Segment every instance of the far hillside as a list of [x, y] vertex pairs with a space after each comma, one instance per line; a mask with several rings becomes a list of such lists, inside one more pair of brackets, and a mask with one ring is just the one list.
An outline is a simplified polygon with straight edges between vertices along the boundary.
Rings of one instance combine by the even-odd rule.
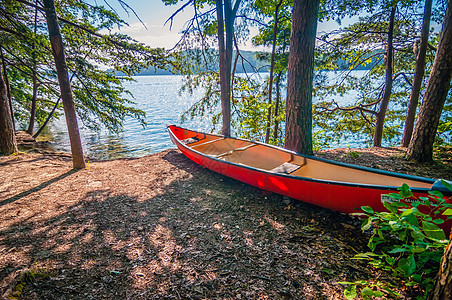
[[[236, 73], [240, 73], [269, 72], [270, 66], [270, 61], [263, 60], [258, 58], [258, 57], [261, 52], [255, 51], [239, 51], [244, 59], [239, 59], [236, 69]], [[181, 73], [176, 70], [172, 71], [161, 69], [155, 69], [154, 67], [150, 67], [147, 69], [143, 69], [137, 76], [146, 75], [177, 75]], [[340, 60], [336, 63], [339, 69], [347, 68], [347, 64], [344, 60]], [[208, 66], [209, 70], [219, 71], [219, 63], [213, 63]], [[371, 65], [362, 65], [355, 68], [355, 70], [366, 70], [370, 69]], [[233, 60], [236, 55], [236, 50], [233, 53]], [[117, 75], [125, 75], [121, 72], [117, 72]], [[260, 57], [264, 57], [261, 54]]]
[[[244, 72], [252, 73], [257, 71], [260, 72], [269, 72], [269, 62], [264, 61], [256, 59], [259, 52], [255, 51], [239, 51], [243, 57], [243, 64], [240, 59], [238, 65], [237, 63], [236, 73], [246, 73]], [[167, 70], [159, 69], [155, 69], [154, 67], [150, 67], [150, 68], [142, 70], [137, 76], [146, 75], [166, 75], [179, 74], [178, 70], [173, 72]], [[210, 70], [219, 71], [218, 63], [214, 64], [208, 66]], [[125, 75], [121, 72], [118, 72], [117, 75]], [[236, 55], [235, 51], [233, 53], [233, 59]]]

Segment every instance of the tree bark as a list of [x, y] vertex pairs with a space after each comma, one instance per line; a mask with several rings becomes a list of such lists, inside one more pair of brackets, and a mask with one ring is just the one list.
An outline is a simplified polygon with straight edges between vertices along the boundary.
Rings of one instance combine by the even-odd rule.
[[222, 110], [222, 134], [226, 136], [230, 136], [230, 99], [227, 76], [226, 72], [227, 68], [226, 65], [225, 50], [226, 52], [225, 45], [224, 18], [223, 15], [223, 0], [216, 0], [217, 21], [218, 25], [218, 34], [219, 56], [220, 82], [220, 94]]
[[290, 50], [288, 66], [288, 79], [286, 113], [286, 127], [285, 148], [304, 154], [312, 154], [312, 101], [314, 58], [315, 40], [319, 7], [319, 0], [294, 0], [293, 7], [293, 13], [290, 43]]
[[55, 62], [61, 94], [70, 141], [74, 168], [85, 168], [85, 164], [83, 155], [83, 151], [80, 136], [78, 126], [74, 100], [69, 79], [63, 43], [57, 20], [54, 2], [53, 0], [43, 0], [49, 33], [49, 37]]
[[35, 122], [36, 109], [37, 95], [38, 86], [37, 81], [37, 75], [36, 70], [33, 70], [32, 82], [33, 86], [33, 91], [31, 107], [30, 114], [29, 125], [27, 130], [26, 131], [28, 134], [33, 135], [33, 131]]
[[441, 114], [450, 86], [452, 75], [452, 0], [448, 0], [448, 4], [442, 30], [439, 41], [435, 58], [427, 87], [416, 123], [413, 135], [410, 142], [407, 152], [407, 158], [422, 162], [432, 161], [433, 157], [433, 146]]
[[276, 46], [277, 34], [278, 22], [278, 18], [279, 8], [282, 3], [282, 0], [280, 0], [275, 7], [274, 24], [272, 42], [271, 62], [270, 69], [269, 81], [268, 92], [268, 101], [267, 120], [265, 140], [265, 144], [269, 142], [271, 123], [272, 107], [271, 109], [272, 99], [273, 83], [275, 59]]
[[[27, 130], [26, 131], [28, 134], [33, 135], [33, 131], [35, 122], [36, 109], [37, 99], [38, 86], [37, 81], [37, 66], [35, 48], [35, 44], [33, 41], [32, 48], [32, 53], [33, 68], [32, 73], [33, 71], [32, 80], [33, 88], [32, 103], [30, 113], [29, 126]], [[37, 28], [37, 16], [38, 10], [36, 6], [35, 8], [34, 25], [34, 35], [36, 38]], [[35, 5], [37, 5], [37, 0], [36, 0]]]
[[385, 117], [387, 109], [390, 99], [392, 91], [393, 79], [393, 55], [394, 49], [393, 44], [394, 22], [395, 17], [396, 5], [394, 5], [391, 9], [388, 31], [388, 36], [387, 47], [385, 56], [386, 72], [385, 87], [381, 102], [380, 104], [380, 108], [376, 116], [376, 120], [375, 131], [374, 135], [373, 146], [381, 147]]
[[7, 96], [9, 101], [9, 106], [12, 124], [12, 127], [15, 131], [15, 124], [13, 108], [12, 103], [12, 98], [11, 89], [9, 81], [7, 72], [6, 71], [6, 64], [3, 55], [3, 49], [0, 45], [0, 56], [2, 61], [3, 71], [4, 81], [6, 85], [7, 92]]
[[231, 114], [231, 71], [233, 42], [233, 26], [237, 10], [241, 0], [236, 0], [234, 7], [232, 7], [231, 0], [216, 0], [217, 19], [218, 27], [219, 53], [220, 80], [222, 115], [222, 134], [225, 136], [230, 136]]
[[8, 101], [7, 88], [5, 82], [3, 78], [2, 70], [0, 70], [0, 155], [8, 155], [13, 153], [18, 152], [14, 128], [13, 129], [12, 117], [10, 113], [9, 100]]
[[426, 62], [426, 51], [428, 43], [429, 32], [431, 15], [432, 0], [426, 0], [425, 4], [422, 29], [419, 47], [419, 51], [417, 55], [412, 89], [408, 106], [406, 119], [404, 127], [404, 132], [401, 144], [402, 147], [408, 147], [409, 143], [411, 139], [414, 126], [414, 123], [422, 82], [424, 75], [424, 70]]
[[430, 291], [428, 299], [431, 300], [448, 300], [452, 299], [452, 235], [448, 247], [447, 247], [440, 264], [440, 269], [436, 281], [434, 288]]
[[274, 112], [275, 119], [273, 135], [274, 140], [276, 141], [278, 138], [279, 122], [277, 118], [279, 114], [280, 98], [280, 84], [282, 73], [281, 71], [280, 71], [277, 76], [276, 83], [276, 95], [275, 110], [275, 114]]

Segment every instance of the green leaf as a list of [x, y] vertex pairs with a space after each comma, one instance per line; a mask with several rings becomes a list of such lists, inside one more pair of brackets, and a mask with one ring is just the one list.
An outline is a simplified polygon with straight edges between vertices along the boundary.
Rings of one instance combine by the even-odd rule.
[[399, 188], [397, 189], [400, 191], [400, 195], [404, 198], [409, 198], [413, 196], [413, 194], [410, 189], [408, 185], [405, 183]]
[[395, 248], [387, 252], [392, 254], [397, 253], [405, 252], [408, 250], [405, 248]]
[[366, 212], [370, 214], [374, 214], [374, 211], [371, 207], [367, 206], [362, 206], [361, 209], [365, 212]]
[[441, 184], [451, 191], [452, 191], [452, 185], [448, 182], [442, 179], [441, 180]]
[[443, 194], [441, 192], [437, 191], [430, 191], [428, 192], [431, 196], [432, 195], [436, 197], [441, 198], [443, 197]]
[[375, 291], [373, 295], [373, 296], [378, 297], [383, 297], [384, 295], [384, 293], [380, 291]]
[[369, 219], [365, 220], [361, 227], [361, 230], [364, 231], [365, 231], [371, 228], [372, 224], [372, 220], [371, 218], [367, 218]]
[[416, 268], [416, 264], [415, 260], [414, 255], [411, 255], [407, 258], [401, 258], [398, 263], [398, 267], [403, 271], [405, 277], [411, 276], [410, 275], [414, 272]]
[[411, 277], [411, 279], [418, 283], [420, 283], [422, 279], [420, 275], [418, 274], [413, 274]]
[[374, 293], [372, 289], [368, 287], [364, 287], [361, 291], [361, 295], [364, 296], [370, 297], [373, 296]]
[[391, 203], [389, 202], [384, 202], [383, 204], [385, 208], [389, 210], [392, 213], [396, 213], [398, 210], [398, 206], [394, 204], [398, 202]]
[[416, 240], [422, 240], [424, 239], [424, 235], [420, 229], [415, 229], [413, 228], [411, 232], [411, 237], [415, 239]]
[[394, 258], [390, 256], [386, 256], [385, 259], [388, 264], [392, 266], [393, 266], [395, 262], [395, 258]]
[[413, 210], [411, 209], [406, 209], [401, 215], [401, 217], [404, 217], [409, 215], [413, 213]]
[[452, 209], [449, 208], [447, 209], [443, 212], [443, 215], [448, 216], [452, 216]]
[[423, 221], [422, 224], [422, 228], [426, 236], [431, 238], [439, 240], [443, 240], [447, 238], [446, 237], [444, 231], [440, 228], [434, 224], [429, 222]]
[[403, 199], [404, 198], [400, 195], [396, 193], [392, 193], [388, 194], [390, 197], [396, 200], [398, 200], [398, 201]]
[[372, 257], [378, 257], [379, 255], [372, 252], [367, 252], [365, 253], [359, 253], [354, 256], [353, 259], [370, 259]]
[[413, 247], [415, 248], [411, 248], [410, 251], [412, 253], [421, 253], [427, 251], [427, 249], [425, 248], [417, 247]]
[[392, 230], [395, 231], [396, 231], [402, 228], [402, 224], [398, 221], [390, 221], [389, 224]]
[[419, 223], [415, 213], [413, 213], [405, 217], [405, 220], [411, 225], [413, 225], [417, 227], [419, 226]]
[[350, 300], [355, 298], [357, 296], [356, 285], [349, 285], [344, 291], [344, 296], [347, 297], [345, 298]]

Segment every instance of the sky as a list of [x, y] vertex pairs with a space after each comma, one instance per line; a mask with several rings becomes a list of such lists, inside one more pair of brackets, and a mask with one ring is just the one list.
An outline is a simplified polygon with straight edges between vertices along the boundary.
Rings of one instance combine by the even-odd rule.
[[[186, 1], [181, 1], [178, 5], [165, 6], [161, 0], [126, 0], [127, 4], [132, 7], [146, 27], [146, 29], [143, 25], [130, 10], [128, 15], [116, 0], [97, 1], [97, 4], [107, 6], [106, 2], [113, 7], [117, 12], [129, 25], [128, 27], [122, 27], [119, 32], [130, 36], [138, 41], [146, 44], [152, 47], [163, 47], [170, 50], [180, 39], [180, 31], [183, 29], [185, 22], [191, 18], [193, 14], [193, 8], [189, 6], [175, 16], [173, 20], [173, 24], [171, 28], [169, 22], [165, 25], [166, 20], [183, 5]], [[326, 31], [338, 26], [335, 22], [318, 23], [318, 32]], [[242, 50], [265, 50], [261, 48], [256, 48], [249, 43], [240, 46]], [[256, 33], [257, 29], [252, 29], [251, 33]]]
[[[174, 17], [172, 26], [170, 29], [170, 22], [164, 25], [166, 21], [181, 5], [177, 5], [165, 6], [161, 0], [126, 0], [127, 4], [133, 9], [146, 27], [146, 29], [143, 25], [130, 10], [128, 15], [119, 4], [117, 0], [108, 0], [108, 4], [115, 8], [120, 17], [128, 23], [129, 27], [122, 27], [119, 32], [126, 34], [137, 40], [146, 44], [152, 47], [163, 47], [169, 49], [173, 47], [180, 39], [180, 31], [184, 26], [185, 22], [191, 18], [193, 11], [191, 7], [188, 7], [179, 13]], [[96, 2], [101, 5], [106, 5], [100, 1]]]

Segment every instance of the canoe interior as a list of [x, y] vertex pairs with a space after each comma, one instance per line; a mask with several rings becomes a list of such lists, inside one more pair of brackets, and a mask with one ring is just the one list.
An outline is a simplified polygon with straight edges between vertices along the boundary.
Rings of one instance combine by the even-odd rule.
[[241, 140], [219, 136], [193, 132], [182, 128], [174, 127], [173, 132], [177, 138], [189, 148], [218, 159], [255, 168], [277, 173], [281, 169], [280, 166], [289, 164], [294, 170], [289, 174], [293, 176], [356, 184], [363, 184], [387, 186], [401, 186], [404, 182], [413, 188], [431, 188], [432, 184], [428, 182], [424, 182], [400, 177], [376, 173], [345, 166], [333, 164], [319, 160], [307, 158], [276, 148], [260, 144], [256, 144], [250, 141]]

